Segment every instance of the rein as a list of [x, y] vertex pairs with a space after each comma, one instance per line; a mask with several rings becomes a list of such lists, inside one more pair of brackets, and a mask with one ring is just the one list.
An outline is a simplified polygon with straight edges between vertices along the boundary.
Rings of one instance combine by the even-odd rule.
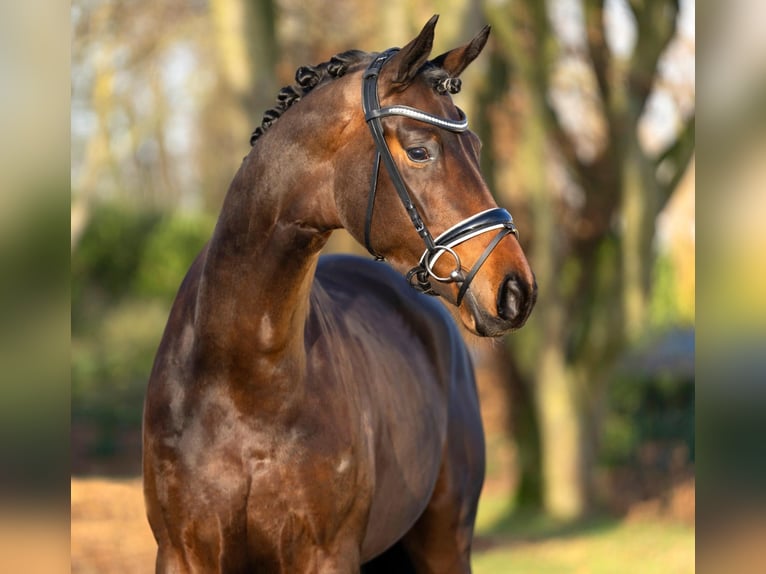
[[[432, 288], [430, 280], [446, 283], [460, 283], [456, 304], [459, 306], [473, 278], [494, 249], [506, 235], [513, 234], [518, 238], [518, 232], [508, 211], [501, 208], [492, 208], [467, 218], [452, 227], [434, 239], [415, 206], [402, 176], [397, 167], [385, 138], [381, 119], [390, 116], [403, 116], [456, 133], [462, 133], [468, 130], [468, 120], [462, 111], [458, 108], [461, 118], [457, 120], [440, 117], [405, 105], [395, 105], [381, 108], [377, 88], [378, 77], [383, 66], [399, 49], [393, 48], [382, 53], [372, 61], [363, 75], [362, 96], [363, 111], [377, 149], [373, 171], [366, 215], [364, 235], [365, 247], [378, 260], [385, 259], [372, 248], [370, 235], [381, 160], [407, 213], [426, 248], [417, 265], [407, 273], [407, 279], [413, 288], [430, 295], [439, 295]], [[453, 248], [462, 243], [482, 234], [494, 230], [498, 232], [466, 275], [463, 270], [460, 258]], [[434, 270], [435, 262], [445, 253], [454, 258], [455, 266], [448, 276], [439, 276]]]

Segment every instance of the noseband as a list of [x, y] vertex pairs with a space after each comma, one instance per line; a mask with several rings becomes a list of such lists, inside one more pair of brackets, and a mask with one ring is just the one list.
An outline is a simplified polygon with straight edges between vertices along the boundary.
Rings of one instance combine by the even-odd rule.
[[[366, 215], [364, 235], [365, 247], [376, 259], [384, 260], [371, 246], [370, 233], [381, 159], [405, 209], [418, 233], [424, 242], [426, 248], [417, 265], [407, 273], [407, 279], [416, 290], [432, 295], [439, 295], [432, 288], [430, 279], [445, 283], [460, 283], [456, 303], [459, 306], [473, 278], [494, 249], [506, 235], [513, 234], [518, 238], [518, 232], [508, 211], [501, 208], [492, 208], [463, 220], [434, 239], [421, 217], [411, 198], [406, 185], [396, 165], [385, 138], [381, 119], [390, 116], [402, 116], [435, 126], [456, 133], [464, 133], [468, 128], [468, 121], [462, 111], [458, 109], [461, 117], [457, 120], [436, 116], [409, 106], [397, 105], [380, 108], [377, 86], [377, 80], [383, 66], [399, 49], [390, 49], [376, 57], [368, 67], [363, 76], [362, 101], [364, 114], [377, 148]], [[494, 230], [498, 231], [468, 273], [464, 274], [460, 258], [454, 249], [458, 245], [477, 236]], [[433, 270], [437, 260], [446, 253], [454, 259], [455, 267], [447, 276], [440, 276]]]

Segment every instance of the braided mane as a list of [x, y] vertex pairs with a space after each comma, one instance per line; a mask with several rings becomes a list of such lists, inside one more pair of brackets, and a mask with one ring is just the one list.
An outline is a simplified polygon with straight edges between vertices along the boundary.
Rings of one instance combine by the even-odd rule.
[[321, 63], [315, 66], [303, 66], [297, 69], [295, 76], [296, 84], [283, 87], [277, 95], [277, 104], [264, 113], [261, 125], [254, 130], [250, 139], [251, 146], [255, 144], [256, 140], [288, 109], [319, 84], [326, 79], [334, 79], [345, 75], [349, 68], [364, 61], [369, 58], [370, 54], [359, 50], [351, 50], [334, 55], [329, 61]]
[[[346, 74], [348, 70], [356, 65], [371, 59], [372, 54], [358, 50], [349, 50], [333, 56], [329, 61], [321, 63], [315, 66], [303, 66], [297, 69], [295, 76], [296, 84], [283, 87], [279, 92], [276, 99], [276, 105], [264, 112], [261, 125], [254, 130], [250, 138], [250, 143], [252, 147], [259, 137], [265, 133], [282, 114], [305, 95], [325, 80], [338, 78]], [[442, 95], [459, 93], [462, 81], [458, 78], [450, 78], [447, 72], [428, 61], [421, 70], [426, 79], [437, 93]]]

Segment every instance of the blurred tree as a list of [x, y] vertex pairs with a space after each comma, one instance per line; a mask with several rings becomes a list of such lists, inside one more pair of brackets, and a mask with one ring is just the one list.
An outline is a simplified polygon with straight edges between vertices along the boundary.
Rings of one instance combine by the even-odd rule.
[[262, 110], [270, 105], [276, 94], [275, 69], [279, 54], [277, 47], [276, 4], [274, 0], [217, 0], [186, 2], [172, 0], [158, 4], [141, 0], [125, 3], [114, 3], [101, 0], [76, 0], [73, 4], [72, 138], [74, 214], [73, 244], [86, 224], [92, 199], [124, 199], [151, 208], [202, 207], [216, 212], [240, 159], [249, 151], [248, 139]]
[[[541, 503], [554, 517], [577, 518], [589, 510], [591, 467], [598, 409], [608, 371], [624, 348], [646, 333], [654, 256], [653, 247], [656, 219], [688, 166], [694, 147], [693, 104], [682, 106], [675, 129], [660, 146], [648, 144], [642, 134], [650, 98], [670, 80], [662, 59], [676, 36], [679, 8], [677, 0], [616, 2], [602, 0], [542, 3], [530, 0], [487, 3], [485, 9], [501, 48], [493, 53], [494, 95], [509, 98], [511, 109], [524, 110], [509, 121], [514, 127], [513, 168], [497, 168], [495, 178], [504, 179], [503, 169], [512, 169], [528, 202], [521, 210], [532, 236], [522, 237], [531, 253], [540, 288], [538, 305], [528, 326], [510, 340], [511, 373], [534, 404], [534, 417], [520, 417], [526, 433], [539, 437], [539, 452], [532, 440], [521, 449], [521, 505]], [[492, 129], [489, 151], [497, 158], [508, 134]], [[607, 37], [631, 34], [635, 30], [635, 45], [627, 49]], [[614, 11], [629, 10], [627, 24], [616, 30]], [[584, 24], [579, 39], [570, 33], [573, 15]], [[509, 124], [495, 113], [485, 123]], [[563, 165], [565, 177], [555, 167]]]
[[200, 90], [192, 88], [186, 83], [194, 66], [205, 51], [204, 41], [198, 44], [189, 41], [190, 37], [206, 37], [200, 32], [207, 27], [201, 3], [170, 1], [158, 4], [144, 1], [116, 3], [99, 0], [77, 0], [72, 3], [73, 38], [72, 43], [71, 145], [72, 149], [72, 250], [76, 248], [81, 233], [86, 227], [91, 214], [91, 205], [98, 200], [122, 200], [148, 209], [161, 208], [187, 203], [198, 189], [190, 175], [195, 173], [182, 162], [191, 146], [182, 133], [192, 123]]
[[197, 147], [197, 162], [201, 169], [204, 209], [217, 213], [234, 173], [238, 168], [241, 160], [249, 151], [249, 136], [261, 120], [260, 114], [273, 103], [277, 90], [276, 70], [279, 57], [279, 45], [277, 35], [277, 8], [274, 0], [209, 0], [209, 15], [212, 26], [212, 42], [207, 63], [215, 72], [215, 80], [210, 97], [206, 98], [200, 114], [199, 130], [205, 135], [205, 141]]
[[223, 80], [250, 113], [268, 105], [275, 96], [275, 65], [278, 53], [277, 49], [275, 4], [273, 0], [210, 0], [210, 11], [214, 26], [218, 62]]

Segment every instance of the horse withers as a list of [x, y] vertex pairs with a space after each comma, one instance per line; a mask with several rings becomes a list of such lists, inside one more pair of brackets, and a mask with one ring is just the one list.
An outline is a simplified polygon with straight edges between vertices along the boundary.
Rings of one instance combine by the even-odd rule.
[[[295, 85], [284, 88], [251, 139], [252, 148], [232, 182], [210, 242], [193, 263], [178, 292], [152, 370], [145, 403], [143, 434], [144, 489], [149, 522], [158, 544], [156, 572], [356, 573], [369, 572], [467, 573], [477, 504], [484, 473], [484, 441], [472, 365], [454, 318], [432, 294], [451, 304], [464, 327], [481, 336], [499, 336], [524, 324], [534, 304], [537, 289], [509, 212], [497, 207], [479, 171], [479, 142], [450, 96], [460, 88], [459, 74], [477, 57], [488, 39], [488, 27], [467, 44], [430, 60], [436, 17], [405, 48], [378, 53], [345, 52], [318, 66], [298, 69]], [[332, 231], [342, 227], [387, 264], [352, 256], [318, 256]]]

